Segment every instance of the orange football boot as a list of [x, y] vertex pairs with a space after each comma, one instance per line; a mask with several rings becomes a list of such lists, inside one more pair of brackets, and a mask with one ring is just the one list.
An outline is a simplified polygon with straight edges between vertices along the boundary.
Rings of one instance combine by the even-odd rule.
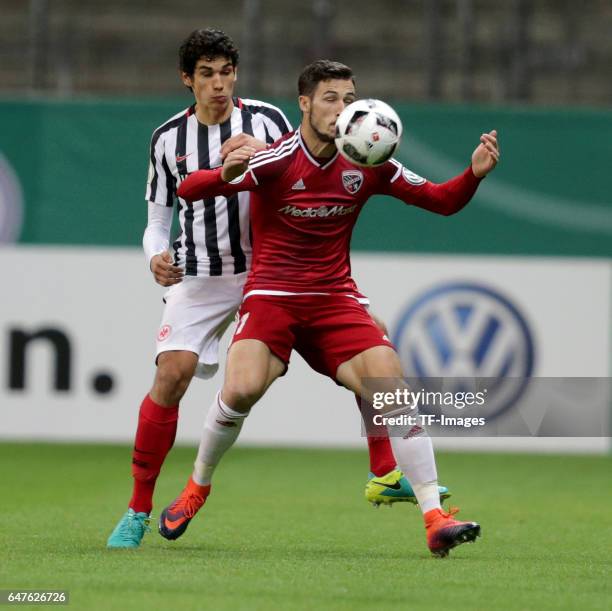
[[160, 514], [158, 526], [159, 533], [165, 538], [169, 540], [174, 540], [180, 537], [185, 531], [190, 521], [204, 504], [209, 494], [211, 489], [210, 485], [201, 486], [194, 482], [191, 476], [186, 486], [179, 496], [167, 507]]
[[425, 513], [424, 516], [427, 539], [428, 546], [433, 555], [440, 557], [448, 557], [450, 549], [467, 542], [473, 542], [481, 533], [481, 526], [475, 522], [462, 522], [455, 520], [452, 516], [458, 512], [459, 508], [451, 508], [448, 514], [441, 509], [434, 509]]

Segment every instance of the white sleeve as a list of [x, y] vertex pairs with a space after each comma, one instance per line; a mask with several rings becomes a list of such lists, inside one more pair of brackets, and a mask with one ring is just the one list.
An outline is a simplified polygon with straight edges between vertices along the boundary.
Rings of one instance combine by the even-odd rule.
[[176, 190], [176, 180], [169, 168], [165, 155], [165, 134], [157, 135], [159, 130], [154, 133], [151, 142], [149, 167], [145, 197], [147, 201], [170, 207], [174, 207], [174, 197]]
[[169, 239], [173, 216], [173, 208], [158, 204], [148, 201], [148, 223], [143, 236], [143, 246], [147, 262], [150, 267], [150, 262], [152, 257], [168, 249], [169, 245]]

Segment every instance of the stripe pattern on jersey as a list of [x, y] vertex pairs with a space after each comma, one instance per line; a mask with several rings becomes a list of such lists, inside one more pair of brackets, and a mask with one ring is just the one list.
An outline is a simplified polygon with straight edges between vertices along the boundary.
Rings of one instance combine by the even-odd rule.
[[271, 144], [287, 133], [292, 131], [292, 127], [283, 112], [279, 109], [268, 103], [256, 100], [246, 99], [237, 99], [237, 104], [243, 109], [254, 115], [260, 114], [270, 120], [264, 123], [264, 128], [266, 132], [266, 143]]
[[151, 143], [150, 166], [146, 199], [159, 205], [172, 206], [176, 203], [180, 228], [180, 232], [173, 244], [175, 265], [182, 266], [188, 276], [205, 275], [216, 276], [241, 273], [247, 270], [252, 249], [248, 208], [248, 193], [240, 193], [227, 198], [221, 196], [188, 203], [176, 197], [177, 186], [184, 177], [195, 170], [218, 168], [222, 163], [220, 153], [223, 143], [231, 137], [245, 133], [270, 144], [290, 131], [291, 127], [282, 112], [269, 104], [255, 100], [242, 100], [234, 98], [235, 109], [223, 124], [207, 126], [198, 122], [194, 105], [171, 118], [154, 132]]
[[[165, 156], [161, 156], [161, 162], [158, 162], [158, 156], [156, 153], [161, 136], [170, 131], [176, 129], [188, 120], [184, 112], [172, 118], [155, 131], [152, 137], [150, 148], [150, 180], [148, 181], [146, 199], [160, 203], [164, 202], [166, 206], [174, 206], [174, 193], [168, 189], [168, 177], [171, 173]], [[163, 188], [159, 183], [160, 176], [166, 179]]]

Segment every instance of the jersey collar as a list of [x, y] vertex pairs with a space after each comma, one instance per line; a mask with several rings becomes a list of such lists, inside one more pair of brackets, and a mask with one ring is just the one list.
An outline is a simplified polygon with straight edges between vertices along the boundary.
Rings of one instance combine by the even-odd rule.
[[334, 162], [338, 156], [338, 151], [328, 160], [323, 164], [319, 163], [310, 152], [307, 147], [302, 137], [300, 127], [297, 131], [300, 145], [305, 155], [310, 162], [318, 168], [323, 170], [330, 166]]

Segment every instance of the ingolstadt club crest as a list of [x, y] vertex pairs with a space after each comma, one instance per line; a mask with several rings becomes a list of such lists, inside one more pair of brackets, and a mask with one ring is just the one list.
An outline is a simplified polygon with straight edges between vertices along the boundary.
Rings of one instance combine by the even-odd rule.
[[351, 194], [353, 195], [357, 193], [361, 187], [363, 183], [363, 175], [361, 171], [357, 170], [343, 170], [342, 173], [342, 180], [344, 188]]

